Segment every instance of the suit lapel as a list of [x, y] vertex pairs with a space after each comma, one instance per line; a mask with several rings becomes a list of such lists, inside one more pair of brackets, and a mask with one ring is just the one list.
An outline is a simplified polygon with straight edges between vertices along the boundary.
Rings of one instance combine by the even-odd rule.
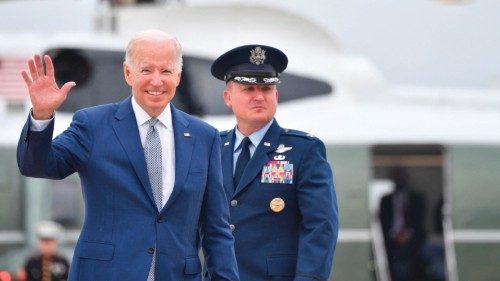
[[235, 188], [233, 182], [233, 161], [234, 141], [235, 137], [234, 134], [234, 130], [231, 130], [222, 141], [222, 147], [221, 151], [222, 155], [221, 157], [222, 165], [223, 180], [226, 193], [230, 198], [233, 196]]
[[182, 113], [171, 104], [172, 121], [174, 137], [175, 161], [175, 184], [172, 192], [162, 211], [162, 212], [169, 207], [178, 195], [185, 183], [190, 166], [194, 146], [195, 140], [195, 135], [188, 129], [189, 125], [189, 121], [182, 115]]
[[269, 159], [268, 154], [272, 152], [277, 148], [279, 139], [282, 129], [275, 120], [259, 144], [254, 154], [247, 165], [246, 169], [245, 169], [238, 185], [235, 190], [234, 195], [235, 196], [249, 185], [256, 176], [258, 174], [262, 172], [262, 168]]
[[118, 120], [112, 124], [113, 128], [131, 163], [145, 191], [154, 205], [155, 203], [151, 188], [147, 171], [147, 167], [141, 142], [136, 118], [131, 105], [131, 97], [129, 97], [120, 104], [114, 118]]

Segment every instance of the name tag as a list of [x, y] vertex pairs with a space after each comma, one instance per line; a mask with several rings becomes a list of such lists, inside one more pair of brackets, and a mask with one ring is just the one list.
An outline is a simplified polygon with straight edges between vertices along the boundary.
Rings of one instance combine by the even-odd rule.
[[288, 161], [279, 161], [273, 160], [275, 161], [268, 161], [264, 167], [263, 167], [261, 179], [261, 183], [270, 183], [293, 184], [293, 164]]

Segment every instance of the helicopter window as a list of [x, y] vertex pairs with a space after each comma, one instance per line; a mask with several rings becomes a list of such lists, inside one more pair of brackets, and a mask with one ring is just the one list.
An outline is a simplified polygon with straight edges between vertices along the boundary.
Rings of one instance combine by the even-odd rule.
[[[82, 108], [105, 103], [119, 102], [130, 94], [130, 88], [124, 80], [122, 68], [124, 51], [116, 51], [81, 49], [77, 50], [71, 49], [53, 49], [46, 52], [54, 56], [54, 62], [56, 69], [56, 78], [59, 85], [71, 80], [77, 83], [59, 110], [63, 112], [73, 112]], [[222, 94], [225, 84], [212, 76], [210, 70], [213, 60], [184, 54], [184, 66], [181, 81], [176, 94], [172, 102], [180, 109], [194, 115], [202, 116], [207, 115], [226, 115], [231, 114], [230, 109], [226, 107], [223, 101]], [[285, 72], [281, 77], [282, 83], [278, 85], [280, 96], [279, 103], [315, 96], [333, 93], [333, 87], [329, 82], [310, 77]]]
[[47, 51], [46, 53], [53, 57], [57, 83], [60, 86], [69, 81], [76, 81], [76, 86], [71, 91], [66, 100], [58, 110], [62, 112], [74, 112], [79, 109], [96, 105], [108, 103], [117, 102], [127, 97], [130, 93], [130, 89], [124, 80], [122, 68], [124, 53], [120, 51], [109, 51], [86, 49], [75, 49], [55, 48]]
[[69, 49], [63, 49], [56, 52], [49, 53], [53, 59], [54, 69], [55, 70], [56, 82], [61, 86], [68, 81], [74, 81], [76, 84], [83, 85], [88, 82], [92, 73], [92, 67], [87, 58], [77, 50]]
[[[220, 115], [231, 114], [230, 109], [224, 104], [222, 95], [225, 85], [225, 83], [213, 77], [210, 70], [213, 61], [209, 59], [205, 59], [191, 56], [184, 56], [184, 64], [183, 77], [180, 85], [178, 89], [178, 93], [174, 99], [174, 104], [177, 100], [182, 106], [191, 105], [184, 109], [190, 113], [198, 115]], [[281, 74], [281, 83], [277, 86], [280, 94], [279, 99], [279, 103], [321, 95], [326, 95], [332, 93], [333, 87], [328, 82], [313, 78], [287, 73]]]

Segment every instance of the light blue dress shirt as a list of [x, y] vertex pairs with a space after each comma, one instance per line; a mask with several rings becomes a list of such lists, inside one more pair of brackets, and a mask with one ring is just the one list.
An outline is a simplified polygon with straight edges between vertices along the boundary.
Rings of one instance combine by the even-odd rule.
[[[263, 127], [257, 131], [248, 136], [251, 142], [251, 144], [249, 147], [250, 153], [250, 157], [252, 157], [257, 147], [267, 132], [269, 128], [272, 124], [274, 120], [275, 119], [273, 119]], [[235, 132], [235, 138], [233, 156], [233, 176], [235, 171], [236, 162], [240, 153], [241, 153], [241, 143], [243, 139], [245, 136], [238, 129], [236, 125]]]

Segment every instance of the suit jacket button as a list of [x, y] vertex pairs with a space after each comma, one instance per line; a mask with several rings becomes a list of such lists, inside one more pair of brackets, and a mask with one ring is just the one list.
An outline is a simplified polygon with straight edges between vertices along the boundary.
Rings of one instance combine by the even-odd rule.
[[236, 207], [238, 205], [238, 201], [236, 200], [231, 200], [230, 204], [232, 207]]
[[232, 232], [233, 231], [235, 230], [235, 225], [234, 224], [230, 224], [230, 228]]
[[148, 253], [150, 254], [154, 254], [155, 250], [153, 247], [151, 247], [148, 249]]
[[158, 217], [157, 220], [158, 223], [160, 223], [164, 222], [164, 218], [162, 217]]

